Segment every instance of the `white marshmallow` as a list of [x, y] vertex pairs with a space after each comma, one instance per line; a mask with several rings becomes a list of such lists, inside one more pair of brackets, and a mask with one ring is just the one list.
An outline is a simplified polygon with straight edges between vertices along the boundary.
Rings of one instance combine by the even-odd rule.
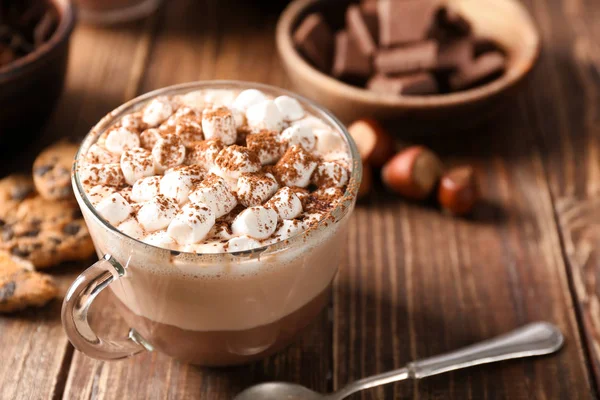
[[278, 162], [275, 167], [279, 180], [286, 186], [305, 187], [310, 183], [311, 176], [317, 165], [317, 163], [312, 156], [299, 146], [296, 145], [289, 148], [284, 155]]
[[133, 202], [140, 203], [150, 200], [159, 194], [160, 182], [162, 178], [161, 176], [150, 176], [136, 181], [132, 188], [131, 198]]
[[248, 251], [263, 246], [260, 242], [246, 235], [241, 235], [243, 236], [238, 236], [231, 239], [227, 242], [226, 251], [232, 253], [230, 252]]
[[101, 215], [110, 223], [115, 226], [122, 222], [129, 217], [132, 212], [132, 207], [120, 193], [113, 193], [96, 205], [96, 209], [100, 215]]
[[[235, 92], [231, 90], [225, 89], [214, 89], [209, 91], [205, 91], [203, 96], [203, 100], [205, 104], [211, 104], [214, 106], [226, 106], [231, 105], [234, 101], [236, 97]], [[201, 108], [206, 108], [205, 106]]]
[[141, 208], [138, 210], [137, 217], [139, 223], [146, 231], [151, 232], [166, 228], [175, 217], [178, 211], [178, 207], [175, 201], [171, 199], [159, 194], [149, 201], [143, 204]]
[[346, 144], [344, 140], [340, 134], [330, 129], [316, 129], [312, 131], [317, 136], [317, 141], [315, 150], [319, 155], [324, 156], [329, 153], [333, 153], [346, 152]]
[[167, 135], [169, 132], [155, 128], [151, 128], [144, 131], [140, 133], [140, 147], [151, 151], [157, 142], [160, 138]]
[[233, 114], [227, 107], [220, 107], [215, 109], [206, 109], [203, 111], [202, 122], [202, 128], [206, 139], [220, 139], [226, 146], [235, 143], [237, 137], [236, 124]]
[[264, 205], [276, 211], [280, 219], [283, 220], [294, 219], [303, 212], [302, 203], [296, 194], [288, 187], [283, 187], [277, 191], [273, 197]]
[[254, 129], [265, 129], [279, 131], [281, 130], [283, 123], [283, 118], [278, 108], [272, 100], [265, 100], [248, 108], [246, 112], [247, 124]]
[[154, 159], [155, 168], [159, 173], [169, 168], [175, 167], [182, 164], [185, 158], [186, 148], [176, 135], [170, 134], [158, 139], [152, 150], [152, 155]]
[[245, 112], [241, 110], [233, 108], [232, 107], [231, 112], [233, 116], [236, 130], [240, 128], [246, 124], [246, 119]]
[[266, 208], [262, 206], [254, 206], [246, 209], [239, 214], [234, 220], [231, 226], [232, 230], [235, 235], [246, 235], [259, 240], [265, 239], [272, 235], [276, 228], [278, 215], [274, 210]]
[[327, 124], [321, 119], [312, 115], [309, 115], [304, 118], [293, 122], [292, 125], [302, 125], [307, 126], [314, 130], [319, 129], [331, 129], [329, 125]]
[[225, 147], [221, 141], [217, 139], [211, 139], [198, 142], [188, 148], [185, 161], [184, 162], [189, 165], [194, 164], [199, 165], [208, 171], [214, 166], [216, 158], [221, 150]]
[[321, 187], [343, 187], [348, 181], [348, 171], [343, 166], [336, 162], [328, 162], [323, 162], [318, 165], [313, 174], [311, 179], [314, 184]]
[[304, 225], [298, 220], [283, 220], [278, 228], [273, 235], [272, 239], [274, 243], [287, 239], [301, 233], [305, 230]]
[[237, 180], [240, 177], [242, 173], [247, 173], [259, 171], [261, 167], [260, 161], [256, 155], [247, 148], [241, 146], [233, 145], [223, 149], [215, 159], [215, 168], [212, 169], [217, 175], [231, 179]]
[[143, 122], [151, 127], [155, 127], [157, 126], [166, 120], [173, 114], [174, 110], [173, 104], [171, 102], [167, 97], [157, 97], [150, 102], [144, 109], [142, 118]]
[[259, 132], [251, 134], [246, 137], [246, 146], [258, 156], [262, 165], [270, 164], [276, 162], [282, 155], [286, 148], [285, 144], [281, 142], [280, 134], [275, 131], [263, 130]]
[[112, 153], [120, 156], [123, 152], [127, 150], [136, 148], [140, 146], [140, 139], [139, 135], [135, 132], [122, 127], [111, 130], [108, 134], [105, 141], [105, 145], [106, 149]]
[[211, 229], [207, 235], [207, 237], [213, 240], [219, 240], [217, 241], [228, 240], [235, 236], [233, 236], [228, 229], [228, 224], [220, 223], [215, 223], [215, 224]]
[[231, 192], [227, 183], [223, 178], [211, 174], [206, 181], [199, 185], [201, 187], [189, 194], [189, 201], [196, 204], [201, 203], [207, 205], [215, 215], [218, 218], [228, 213], [233, 210], [237, 204], [236, 196]]
[[189, 204], [184, 206], [168, 226], [167, 233], [180, 244], [190, 244], [197, 243], [205, 238], [215, 222], [215, 215], [208, 206], [201, 204]]
[[215, 254], [222, 253], [226, 252], [225, 247], [225, 243], [217, 242], [206, 242], [204, 243], [190, 244], [183, 247], [183, 251], [192, 253], [201, 254]]
[[160, 193], [165, 196], [174, 200], [181, 204], [188, 200], [188, 196], [193, 187], [203, 176], [203, 174], [198, 166], [180, 167], [172, 171], [167, 171], [160, 181]]
[[262, 92], [258, 90], [254, 89], [249, 89], [241, 92], [234, 101], [232, 107], [240, 110], [245, 112], [249, 107], [257, 104], [265, 100], [267, 100], [267, 96]]
[[253, 174], [244, 174], [237, 180], [237, 196], [242, 204], [247, 207], [257, 206], [262, 204], [272, 196], [277, 190], [279, 186], [273, 175], [268, 173], [266, 174], [257, 173]]
[[87, 186], [100, 185], [119, 187], [123, 184], [125, 180], [119, 163], [112, 164], [85, 164], [80, 167], [79, 171], [79, 176], [82, 183]]
[[274, 102], [278, 108], [284, 120], [289, 121], [294, 121], [302, 118], [305, 114], [304, 110], [300, 103], [295, 99], [289, 96], [280, 96], [275, 99]]
[[101, 185], [96, 185], [87, 190], [86, 193], [91, 203], [95, 206], [103, 200], [117, 191], [112, 187]]
[[318, 213], [312, 213], [304, 215], [303, 222], [302, 220], [303, 229], [306, 230], [313, 226], [317, 224], [323, 219], [324, 215], [320, 213], [316, 212]]
[[130, 185], [132, 185], [141, 178], [148, 177], [154, 175], [154, 164], [152, 154], [147, 150], [140, 148], [133, 148], [135, 149], [128, 150], [122, 153], [120, 161], [120, 165], [126, 182]]
[[145, 236], [145, 232], [139, 224], [134, 218], [129, 218], [116, 227], [119, 231], [126, 235], [136, 239], [140, 239]]
[[137, 112], [137, 113], [128, 114], [122, 117], [121, 122], [120, 120], [120, 125], [125, 128], [134, 131], [138, 131], [143, 128], [144, 123], [142, 119], [142, 113]]
[[160, 231], [149, 235], [143, 238], [142, 241], [150, 245], [161, 248], [173, 250], [177, 248], [177, 242], [164, 231]]
[[89, 149], [85, 157], [86, 162], [94, 164], [102, 164], [115, 163], [119, 162], [119, 156], [110, 152], [97, 144], [93, 144]]
[[311, 128], [305, 125], [295, 125], [287, 128], [282, 132], [281, 137], [282, 141], [288, 144], [288, 146], [298, 145], [305, 149], [306, 151], [311, 152], [315, 148], [317, 140], [316, 137]]

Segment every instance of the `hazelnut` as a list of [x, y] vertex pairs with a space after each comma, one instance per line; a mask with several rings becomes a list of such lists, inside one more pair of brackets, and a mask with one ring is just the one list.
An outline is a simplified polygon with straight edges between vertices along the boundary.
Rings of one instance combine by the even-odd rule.
[[452, 214], [458, 216], [470, 213], [477, 202], [480, 195], [473, 168], [469, 166], [460, 166], [452, 169], [443, 176], [438, 191], [438, 201], [443, 208]]
[[363, 169], [362, 180], [358, 190], [357, 199], [361, 199], [365, 197], [370, 193], [372, 185], [372, 172], [371, 167], [367, 164], [363, 162]]
[[384, 184], [393, 191], [407, 198], [417, 200], [424, 200], [430, 195], [438, 181], [442, 173], [442, 164], [438, 157], [432, 152], [426, 148], [421, 146], [411, 146], [400, 152], [385, 164], [382, 170], [382, 179]]
[[357, 145], [361, 158], [372, 166], [378, 168], [382, 167], [393, 155], [395, 151], [395, 143], [393, 139], [389, 134], [377, 121], [370, 119], [361, 119], [352, 123], [348, 128], [349, 133], [353, 138]]

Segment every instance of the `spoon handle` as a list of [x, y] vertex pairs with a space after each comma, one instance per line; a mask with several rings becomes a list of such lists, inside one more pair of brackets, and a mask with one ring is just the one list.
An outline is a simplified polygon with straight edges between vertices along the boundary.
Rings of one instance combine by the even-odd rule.
[[537, 322], [529, 324], [505, 334], [455, 351], [417, 361], [411, 362], [404, 368], [362, 379], [352, 383], [326, 398], [333, 400], [342, 399], [358, 391], [393, 382], [401, 381], [410, 378], [418, 379], [455, 370], [498, 361], [548, 354], [552, 353], [560, 349], [564, 341], [563, 335], [554, 325], [544, 322]]

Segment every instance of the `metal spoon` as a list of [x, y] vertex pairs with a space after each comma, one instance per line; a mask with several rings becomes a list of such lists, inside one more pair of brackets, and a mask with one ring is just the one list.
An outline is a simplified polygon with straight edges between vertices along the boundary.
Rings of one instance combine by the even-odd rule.
[[317, 393], [301, 385], [289, 383], [277, 382], [258, 384], [247, 389], [236, 396], [234, 400], [337, 400], [341, 400], [356, 392], [378, 386], [411, 378], [417, 379], [482, 364], [505, 360], [548, 354], [553, 353], [560, 349], [564, 341], [563, 335], [554, 325], [544, 322], [538, 322], [529, 324], [503, 335], [445, 354], [409, 363], [403, 368], [359, 380], [346, 386], [334, 393], [326, 395]]

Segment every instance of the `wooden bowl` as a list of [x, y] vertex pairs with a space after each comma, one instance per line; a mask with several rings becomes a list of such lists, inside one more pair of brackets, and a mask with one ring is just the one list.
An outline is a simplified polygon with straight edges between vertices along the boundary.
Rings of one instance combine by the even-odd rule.
[[69, 0], [51, 0], [58, 12], [59, 18], [58, 26], [48, 41], [32, 52], [0, 68], [0, 142], [10, 141], [15, 142], [39, 131], [51, 113], [63, 88], [67, 68], [69, 41], [74, 26], [75, 18], [73, 8]]
[[448, 6], [457, 10], [471, 21], [475, 35], [494, 40], [504, 48], [507, 54], [507, 70], [501, 77], [487, 84], [469, 90], [448, 94], [420, 96], [399, 96], [378, 94], [359, 87], [349, 85], [323, 73], [312, 66], [297, 52], [292, 40], [292, 33], [304, 16], [316, 11], [322, 12], [333, 30], [340, 29], [344, 23], [342, 7], [351, 1], [321, 0], [295, 0], [285, 9], [279, 20], [276, 33], [278, 51], [292, 83], [298, 92], [320, 103], [346, 123], [365, 117], [375, 118], [385, 122], [392, 122], [403, 131], [398, 134], [437, 134], [464, 129], [487, 118], [513, 97], [518, 85], [531, 70], [539, 54], [540, 48], [540, 38], [531, 17], [518, 0], [446, 0]]

